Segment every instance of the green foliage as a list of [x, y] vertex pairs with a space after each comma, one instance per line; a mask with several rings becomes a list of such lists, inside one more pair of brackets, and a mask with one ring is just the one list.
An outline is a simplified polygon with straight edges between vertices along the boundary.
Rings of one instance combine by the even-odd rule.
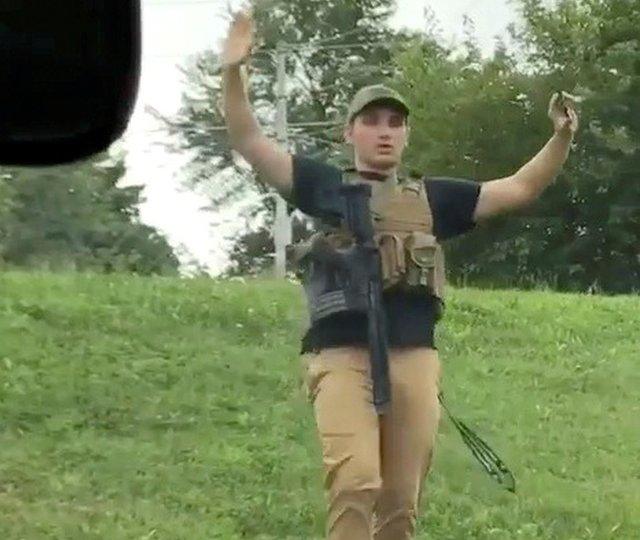
[[[307, 44], [292, 50], [288, 60], [289, 118], [292, 122], [338, 120], [351, 93], [359, 85], [386, 78], [399, 88], [412, 106], [410, 145], [406, 154], [406, 173], [421, 175], [464, 177], [482, 181], [511, 175], [539, 151], [553, 133], [546, 112], [551, 93], [561, 88], [580, 96], [581, 127], [571, 155], [562, 173], [534, 206], [515, 215], [498, 219], [450, 245], [447, 253], [452, 280], [480, 285], [530, 287], [542, 282], [560, 290], [614, 293], [640, 291], [640, 182], [636, 181], [640, 164], [640, 18], [637, 1], [561, 0], [552, 3], [539, 0], [520, 0], [514, 4], [522, 15], [522, 23], [511, 31], [518, 50], [510, 52], [498, 41], [493, 56], [484, 60], [475, 41], [473, 23], [467, 19], [464, 42], [449, 46], [435, 31], [435, 20], [427, 11], [424, 34], [400, 35], [385, 27], [392, 1], [297, 1], [256, 3], [258, 34], [263, 41], [251, 64], [251, 96], [262, 123], [271, 126], [275, 102], [273, 52], [278, 40]], [[214, 203], [221, 205], [246, 196], [256, 185], [250, 172], [240, 168], [230, 173], [231, 155], [222, 131], [211, 131], [211, 125], [224, 123], [215, 105], [220, 93], [214, 57], [200, 57], [195, 68], [187, 72], [192, 83], [176, 128], [186, 148], [194, 151], [196, 167], [191, 169], [196, 181], [218, 174]], [[339, 143], [339, 129], [293, 129], [292, 136], [298, 151], [343, 163], [349, 158]], [[272, 240], [266, 228], [248, 232], [233, 248], [233, 257], [245, 260], [241, 268], [259, 269]], [[267, 225], [272, 222], [273, 207], [269, 198], [251, 209]], [[369, 46], [356, 49], [324, 48], [320, 47], [367, 41], [384, 42], [387, 46]]]
[[121, 187], [117, 185], [125, 171], [123, 159], [106, 160], [98, 157], [86, 162], [54, 167], [11, 169], [5, 170], [3, 184], [8, 192], [4, 201], [0, 190], [0, 257], [6, 265], [57, 270], [73, 269], [110, 272], [123, 271], [144, 274], [177, 272], [178, 262], [166, 240], [154, 229], [139, 222], [137, 206], [140, 202], [141, 186]]
[[[224, 273], [224, 277], [237, 276], [259, 275], [270, 271], [273, 267], [273, 257], [275, 246], [271, 230], [271, 222], [256, 230], [250, 230], [244, 233], [238, 238], [229, 255], [230, 264]], [[292, 219], [292, 244], [307, 239], [312, 233], [312, 226], [309, 221], [294, 215]], [[295, 272], [291, 261], [287, 260], [288, 270]]]
[[[3, 273], [0, 278], [0, 535], [5, 540], [25, 538], [294, 539], [322, 538], [325, 515], [320, 454], [311, 408], [305, 400], [297, 338], [302, 332], [303, 303], [300, 288], [286, 282], [189, 280], [109, 276]], [[639, 369], [638, 297], [609, 298], [540, 292], [467, 290], [451, 290], [445, 321], [437, 336], [444, 365], [444, 388], [450, 407], [497, 450], [517, 476], [518, 494], [504, 493], [481, 471], [447, 420], [441, 424], [435, 465], [427, 484], [417, 538], [507, 540], [635, 539], [640, 528], [640, 490], [637, 455]]]
[[500, 45], [491, 59], [480, 61], [472, 40], [465, 43], [457, 56], [429, 35], [398, 56], [401, 75], [397, 84], [413, 105], [411, 146], [407, 157], [412, 168], [434, 175], [447, 175], [486, 180], [512, 174], [541, 148], [553, 131], [545, 113], [549, 97], [556, 90], [565, 89], [583, 98], [580, 108], [582, 128], [577, 137], [576, 146], [561, 175], [532, 208], [514, 217], [498, 220], [454, 244], [448, 253], [453, 277], [477, 284], [529, 286], [543, 281], [561, 290], [592, 290], [613, 293], [640, 290], [640, 186], [635, 173], [640, 165], [640, 148], [638, 87], [640, 58], [637, 3], [566, 0], [549, 7], [537, 0], [520, 1], [524, 24], [513, 34], [526, 58], [526, 64], [518, 63]]
[[[392, 47], [400, 38], [385, 25], [395, 5], [392, 0], [304, 0], [290, 1], [272, 0], [255, 2], [253, 12], [259, 41], [250, 61], [250, 96], [258, 117], [265, 126], [265, 130], [273, 136], [276, 95], [276, 50], [280, 43], [289, 44], [286, 48], [287, 98], [287, 116], [290, 123], [333, 121], [342, 124], [350, 96], [361, 85], [380, 81], [392, 73]], [[216, 55], [206, 51], [184, 69], [188, 88], [183, 95], [183, 104], [178, 116], [167, 125], [170, 132], [178, 136], [178, 147], [193, 151], [193, 161], [187, 172], [193, 182], [207, 180], [234, 164], [224, 130], [214, 129], [224, 124], [221, 109], [221, 79]], [[298, 151], [325, 154], [335, 151], [332, 144], [341, 137], [341, 126], [334, 130], [322, 127], [302, 127], [292, 129], [291, 138]], [[213, 194], [213, 204], [226, 204], [236, 197], [246, 194], [246, 179], [223, 175], [218, 192]], [[235, 173], [247, 173], [236, 167]]]
[[[340, 144], [347, 105], [352, 93], [362, 85], [381, 81], [393, 74], [392, 51], [404, 36], [390, 30], [386, 24], [395, 6], [392, 0], [300, 0], [292, 1], [272, 0], [255, 2], [253, 8], [259, 42], [250, 62], [249, 91], [252, 104], [265, 132], [275, 137], [274, 126], [276, 95], [276, 50], [280, 42], [292, 44], [287, 50], [287, 116], [291, 125], [298, 123], [329, 122], [335, 126], [291, 127], [289, 131], [291, 146], [296, 152], [330, 159], [337, 163], [346, 163], [350, 159]], [[209, 51], [198, 56], [184, 71], [188, 88], [183, 95], [182, 107], [176, 117], [164, 121], [169, 133], [175, 136], [175, 150], [190, 152], [192, 159], [185, 171], [189, 183], [208, 182], [212, 208], [216, 209], [258, 195], [259, 201], [249, 208], [245, 217], [249, 221], [272, 223], [275, 209], [271, 197], [264, 197], [268, 189], [255, 178], [252, 172], [236, 162], [227, 140], [221, 108], [221, 79], [216, 55]], [[242, 257], [257, 259], [252, 271], [261, 267], [261, 253], [273, 239], [262, 224], [257, 231], [246, 231], [249, 237], [263, 237], [265, 241], [255, 251], [245, 253]], [[233, 248], [235, 253], [244, 248], [241, 241]]]
[[[489, 60], [480, 60], [474, 41], [468, 41], [456, 52], [441, 45], [435, 35], [415, 42], [413, 46], [397, 58], [402, 75], [396, 83], [412, 107], [410, 144], [406, 156], [407, 166], [417, 175], [462, 177], [481, 181], [510, 175], [534, 155], [553, 132], [550, 123], [546, 118], [546, 101], [549, 97], [535, 78], [521, 73], [514, 60], [500, 47]], [[491, 284], [516, 283], [521, 286], [527, 283], [536, 283], [546, 277], [537, 273], [537, 268], [531, 266], [531, 260], [538, 261], [547, 246], [539, 239], [551, 225], [546, 218], [547, 208], [538, 204], [535, 212], [496, 220], [464, 238], [451, 243], [448, 250], [449, 269], [453, 277]], [[543, 197], [546, 203], [557, 188], [551, 188]]]

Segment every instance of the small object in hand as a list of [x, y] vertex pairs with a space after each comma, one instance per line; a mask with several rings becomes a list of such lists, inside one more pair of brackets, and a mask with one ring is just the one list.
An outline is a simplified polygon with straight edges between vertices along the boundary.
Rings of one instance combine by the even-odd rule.
[[548, 115], [552, 121], [556, 132], [568, 130], [572, 135], [577, 131], [578, 123], [578, 116], [576, 112], [576, 103], [582, 100], [578, 97], [563, 91], [557, 91], [552, 96], [549, 104]]
[[577, 103], [581, 102], [581, 98], [579, 97], [564, 91], [558, 91], [559, 96], [558, 99], [566, 114], [568, 114], [568, 107], [571, 106], [574, 108]]

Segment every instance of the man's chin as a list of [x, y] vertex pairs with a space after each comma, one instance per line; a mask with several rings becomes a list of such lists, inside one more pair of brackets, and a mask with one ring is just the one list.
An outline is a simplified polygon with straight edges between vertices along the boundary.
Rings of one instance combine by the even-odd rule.
[[395, 156], [387, 155], [378, 155], [370, 161], [370, 165], [376, 169], [381, 170], [385, 170], [394, 168], [398, 166], [399, 160]]

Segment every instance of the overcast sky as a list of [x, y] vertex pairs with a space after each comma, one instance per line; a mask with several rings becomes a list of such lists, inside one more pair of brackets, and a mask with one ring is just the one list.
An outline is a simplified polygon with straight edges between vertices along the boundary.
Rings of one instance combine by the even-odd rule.
[[[182, 88], [181, 75], [177, 67], [190, 55], [206, 49], [216, 49], [225, 31], [225, 23], [221, 16], [227, 0], [143, 0], [143, 54], [141, 84], [137, 105], [129, 127], [124, 137], [128, 167], [127, 182], [144, 185], [147, 202], [141, 206], [141, 219], [163, 231], [174, 246], [182, 245], [199, 261], [215, 272], [226, 263], [225, 246], [221, 239], [222, 231], [229, 231], [235, 215], [235, 210], [216, 215], [203, 209], [207, 204], [207, 198], [180, 187], [180, 164], [184, 162], [183, 157], [170, 154], [161, 146], [162, 135], [156, 122], [145, 111], [145, 106], [150, 105], [166, 114], [174, 113], [179, 105]], [[394, 25], [419, 29], [423, 22], [422, 14], [425, 6], [429, 6], [439, 19], [442, 32], [448, 41], [461, 36], [463, 16], [468, 15], [474, 21], [479, 42], [485, 54], [490, 54], [496, 36], [505, 36], [505, 27], [517, 17], [509, 0], [397, 0], [398, 9], [393, 21]]]

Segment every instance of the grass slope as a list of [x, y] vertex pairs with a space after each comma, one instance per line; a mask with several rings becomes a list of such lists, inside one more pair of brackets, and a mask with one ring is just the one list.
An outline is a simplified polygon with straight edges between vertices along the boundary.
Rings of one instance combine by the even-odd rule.
[[[300, 289], [291, 283], [192, 280], [7, 273], [0, 276], [0, 539], [309, 539], [323, 536], [324, 507], [319, 453], [311, 411], [302, 389], [298, 350], [304, 307]], [[478, 467], [447, 419], [441, 426], [436, 463], [428, 481], [418, 539], [635, 539], [640, 537], [640, 367], [639, 298], [632, 297], [603, 298], [538, 292], [455, 290], [450, 293], [446, 318], [438, 333], [445, 370], [444, 388], [451, 408], [493, 446], [517, 475], [518, 494], [503, 493]]]

